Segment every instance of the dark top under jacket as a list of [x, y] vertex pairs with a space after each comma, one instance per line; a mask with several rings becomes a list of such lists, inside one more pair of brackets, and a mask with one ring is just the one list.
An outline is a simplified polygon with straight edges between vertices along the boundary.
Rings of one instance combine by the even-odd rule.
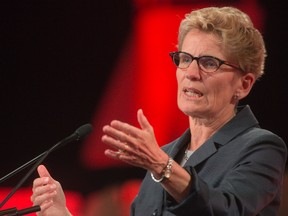
[[[284, 142], [281, 138], [269, 131], [260, 128], [258, 123], [249, 106], [238, 107], [237, 115], [212, 136], [198, 149], [193, 153], [187, 162], [184, 167], [191, 175], [192, 187], [189, 195], [180, 203], [176, 203], [163, 188], [161, 183], [157, 183], [152, 180], [148, 171], [143, 181], [139, 192], [131, 206], [131, 216], [201, 216], [250, 216], [254, 215], [265, 216], [276, 216], [279, 208], [281, 195], [282, 183], [285, 167], [287, 155], [287, 148]], [[190, 130], [187, 130], [181, 137], [163, 147], [164, 151], [177, 161], [177, 157], [182, 157], [185, 149], [190, 140]]]

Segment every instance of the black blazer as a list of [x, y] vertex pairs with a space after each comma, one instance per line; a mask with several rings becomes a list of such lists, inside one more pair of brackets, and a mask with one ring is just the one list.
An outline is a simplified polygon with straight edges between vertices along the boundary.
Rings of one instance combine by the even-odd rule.
[[[152, 180], [148, 171], [143, 181], [139, 192], [131, 206], [131, 216], [148, 216], [152, 215], [175, 216], [239, 216], [237, 215], [246, 216], [258, 215], [265, 216], [276, 216], [280, 203], [283, 176], [287, 157], [287, 147], [282, 139], [269, 131], [260, 128], [257, 121], [249, 107], [249, 106], [239, 108], [237, 115], [226, 124], [199, 148], [191, 155], [184, 168], [192, 175], [192, 188], [188, 197], [180, 203], [174, 202], [165, 191], [159, 182], [157, 183]], [[187, 130], [180, 138], [162, 148], [174, 159], [180, 151], [186, 146], [190, 139], [190, 130]]]

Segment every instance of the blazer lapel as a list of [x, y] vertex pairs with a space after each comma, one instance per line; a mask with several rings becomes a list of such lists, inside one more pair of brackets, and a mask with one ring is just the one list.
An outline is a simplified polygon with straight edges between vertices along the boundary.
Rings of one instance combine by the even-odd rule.
[[216, 152], [217, 152], [217, 149], [213, 141], [213, 139], [209, 139], [198, 149], [192, 154], [186, 163], [185, 166], [193, 166], [193, 167], [199, 164], [208, 158]]
[[211, 137], [198, 149], [191, 155], [185, 166], [189, 165], [194, 167], [195, 166], [199, 164], [217, 152], [218, 148], [228, 143], [236, 136], [249, 128], [253, 126], [254, 127], [258, 125], [258, 123], [252, 112], [249, 107], [250, 106], [241, 106], [243, 107], [238, 107], [238, 114], [225, 125]]

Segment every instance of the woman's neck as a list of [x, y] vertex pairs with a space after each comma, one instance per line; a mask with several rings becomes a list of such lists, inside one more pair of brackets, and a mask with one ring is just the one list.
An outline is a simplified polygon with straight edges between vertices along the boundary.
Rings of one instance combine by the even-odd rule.
[[204, 143], [216, 132], [224, 125], [229, 121], [235, 116], [235, 112], [233, 111], [234, 112], [227, 113], [221, 116], [220, 118], [219, 116], [212, 118], [194, 118], [190, 116], [189, 118], [189, 122], [191, 134], [191, 141], [189, 149], [194, 151], [197, 149]]

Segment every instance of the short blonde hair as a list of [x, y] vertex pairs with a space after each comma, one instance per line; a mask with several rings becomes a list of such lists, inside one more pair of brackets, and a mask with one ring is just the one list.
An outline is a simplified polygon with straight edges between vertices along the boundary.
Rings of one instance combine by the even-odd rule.
[[181, 50], [184, 38], [190, 30], [195, 29], [201, 30], [201, 31], [214, 34], [218, 36], [221, 44], [229, 61], [233, 61], [238, 64], [243, 71], [253, 73], [258, 79], [264, 72], [264, 68], [266, 52], [264, 41], [260, 32], [254, 27], [252, 22], [248, 15], [236, 8], [232, 7], [210, 7], [196, 10], [195, 10], [190, 13], [185, 15], [185, 17], [181, 22], [179, 29], [178, 42], [178, 49]]

